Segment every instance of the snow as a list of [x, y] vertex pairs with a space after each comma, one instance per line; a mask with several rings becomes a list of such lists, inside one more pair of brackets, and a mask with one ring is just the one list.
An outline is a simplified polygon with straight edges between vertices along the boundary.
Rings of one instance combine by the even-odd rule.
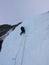
[[[0, 65], [17, 65], [21, 65], [21, 63], [23, 52], [24, 42], [25, 44], [25, 49], [23, 58], [23, 62], [22, 65], [49, 65], [49, 13], [47, 12], [45, 13], [43, 13], [39, 15], [35, 16], [31, 16], [28, 20], [24, 21], [23, 22], [20, 26], [18, 26], [12, 33], [11, 32], [9, 36], [7, 36], [3, 43], [2, 50], [0, 53]], [[26, 33], [21, 36], [20, 35], [21, 30], [20, 29], [21, 26], [24, 26], [26, 31]], [[17, 54], [18, 52], [18, 55], [16, 59], [16, 64], [15, 63], [15, 58]], [[19, 53], [18, 51], [19, 49]]]

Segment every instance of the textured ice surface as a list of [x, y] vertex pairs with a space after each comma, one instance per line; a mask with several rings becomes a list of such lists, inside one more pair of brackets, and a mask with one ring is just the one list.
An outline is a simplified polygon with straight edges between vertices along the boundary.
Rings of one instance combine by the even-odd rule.
[[[21, 62], [23, 48], [24, 40], [25, 40], [25, 42], [26, 46], [25, 44], [25, 50], [24, 54], [23, 63], [22, 65], [49, 65], [49, 13], [48, 12], [32, 17], [29, 19], [25, 21], [23, 21], [23, 23], [18, 27], [4, 40], [3, 45], [2, 52], [0, 54], [0, 65], [14, 65], [14, 62], [13, 57], [14, 59], [20, 46], [21, 44], [21, 46], [18, 56], [16, 60], [16, 65], [21, 65]], [[26, 34], [21, 36], [20, 35], [21, 30], [20, 29], [21, 26], [24, 26], [26, 30]], [[26, 38], [26, 41], [25, 39]]]

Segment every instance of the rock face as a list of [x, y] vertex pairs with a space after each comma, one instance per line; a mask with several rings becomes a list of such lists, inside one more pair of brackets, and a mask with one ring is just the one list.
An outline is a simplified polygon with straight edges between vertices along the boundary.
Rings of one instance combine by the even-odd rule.
[[6, 37], [7, 36], [11, 33], [9, 32], [12, 32], [18, 25], [22, 23], [22, 22], [19, 23], [14, 25], [10, 25], [6, 24], [0, 25], [0, 52], [1, 50], [3, 41]]

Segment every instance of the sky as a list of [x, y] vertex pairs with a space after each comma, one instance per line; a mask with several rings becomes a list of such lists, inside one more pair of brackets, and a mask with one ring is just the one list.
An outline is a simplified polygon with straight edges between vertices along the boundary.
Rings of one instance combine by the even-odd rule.
[[6, 23], [11, 24], [15, 24], [16, 22], [23, 21], [28, 19], [32, 16], [35, 15], [46, 12], [47, 11], [49, 11], [49, 0], [0, 0], [0, 24]]

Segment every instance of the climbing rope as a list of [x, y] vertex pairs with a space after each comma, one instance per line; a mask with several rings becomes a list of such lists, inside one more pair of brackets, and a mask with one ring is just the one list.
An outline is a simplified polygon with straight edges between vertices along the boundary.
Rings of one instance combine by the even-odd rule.
[[[18, 56], [21, 49], [22, 45], [24, 43], [23, 50], [21, 62], [21, 65], [22, 65], [24, 53], [25, 47], [25, 35], [23, 34], [22, 40], [17, 52], [15, 58], [13, 58], [14, 62], [14, 65], [16, 65], [16, 61]], [[22, 42], [23, 42], [23, 43], [22, 43]]]
[[23, 50], [22, 55], [21, 64], [20, 65], [24, 64], [23, 63], [24, 55], [25, 51], [26, 39], [26, 35], [23, 37], [25, 37], [24, 40]]
[[[14, 65], [16, 65], [16, 61], [20, 51], [22, 44], [22, 40], [17, 51], [15, 58], [13, 58], [14, 62]], [[23, 37], [22, 38], [23, 40]]]

